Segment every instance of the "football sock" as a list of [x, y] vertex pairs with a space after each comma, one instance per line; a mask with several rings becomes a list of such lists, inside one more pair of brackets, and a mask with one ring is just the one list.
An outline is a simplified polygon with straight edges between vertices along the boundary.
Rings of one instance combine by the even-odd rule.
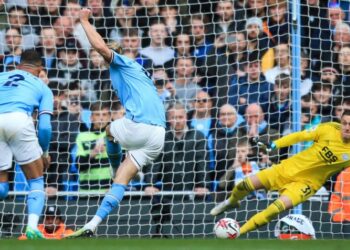
[[279, 213], [283, 212], [286, 209], [284, 204], [281, 200], [277, 199], [264, 210], [262, 212], [258, 213], [252, 217], [241, 227], [240, 232], [241, 235], [253, 230], [257, 229], [257, 228], [266, 224], [276, 217]]
[[93, 230], [107, 217], [110, 212], [118, 206], [120, 202], [123, 198], [126, 187], [125, 185], [117, 184], [114, 183], [109, 191], [104, 198], [94, 217], [88, 224], [84, 226], [84, 228]]
[[29, 187], [30, 191], [27, 197], [28, 222], [28, 226], [32, 228], [37, 228], [38, 222], [42, 212], [44, 206], [45, 200], [44, 184], [44, 180], [42, 176], [35, 179], [32, 179], [28, 180]]
[[122, 150], [120, 144], [109, 140], [107, 136], [105, 140], [107, 150], [107, 154], [109, 159], [110, 164], [112, 167], [113, 171], [113, 175], [115, 175], [115, 172], [116, 170], [119, 166], [121, 162], [122, 158]]
[[254, 191], [254, 187], [252, 181], [249, 179], [251, 178], [245, 178], [245, 179], [236, 185], [233, 189], [229, 198], [229, 202], [233, 205], [237, 204], [239, 201], [253, 191]]
[[9, 183], [7, 182], [0, 182], [0, 199], [5, 199], [7, 197], [9, 189]]

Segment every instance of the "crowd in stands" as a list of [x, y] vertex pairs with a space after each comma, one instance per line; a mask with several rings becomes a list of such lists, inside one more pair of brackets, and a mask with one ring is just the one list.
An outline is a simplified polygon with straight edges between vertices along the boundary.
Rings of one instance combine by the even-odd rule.
[[[67, 190], [66, 183], [72, 181], [72, 175], [78, 183], [79, 190], [108, 190], [111, 175], [103, 139], [105, 126], [111, 120], [120, 118], [125, 113], [111, 87], [107, 62], [90, 46], [79, 22], [79, 10], [84, 5], [92, 10], [91, 22], [107, 43], [119, 42], [123, 48], [122, 54], [135, 60], [144, 67], [154, 80], [155, 86], [166, 108], [168, 125], [164, 150], [153, 165], [145, 168], [130, 189], [144, 190], [147, 194], [154, 194], [161, 190], [194, 190], [199, 197], [209, 191], [228, 191], [245, 176], [288, 157], [290, 150], [285, 149], [267, 155], [259, 151], [252, 139], [257, 137], [266, 142], [271, 141], [291, 132], [292, 91], [300, 91], [302, 96], [302, 129], [311, 129], [321, 122], [338, 121], [342, 111], [350, 108], [350, 18], [348, 1], [301, 0], [301, 48], [300, 69], [301, 75], [300, 90], [292, 89], [292, 71], [291, 42], [292, 26], [288, 0], [222, 0], [212, 1], [178, 0], [19, 0], [0, 1], [0, 71], [13, 70], [19, 62], [22, 51], [33, 47], [41, 54], [45, 68], [39, 76], [54, 92], [53, 135], [50, 150], [52, 161], [51, 167], [47, 171], [47, 191], [51, 196], [58, 190]], [[311, 146], [306, 142], [303, 147]]]

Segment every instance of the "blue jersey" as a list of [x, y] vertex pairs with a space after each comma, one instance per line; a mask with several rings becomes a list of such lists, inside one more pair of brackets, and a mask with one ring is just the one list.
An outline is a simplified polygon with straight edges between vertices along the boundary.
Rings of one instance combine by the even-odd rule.
[[136, 122], [160, 126], [165, 127], [165, 112], [163, 104], [150, 77], [149, 73], [141, 66], [137, 62], [126, 57], [113, 52], [113, 59], [110, 65], [110, 73], [113, 87], [122, 104], [126, 111], [126, 117]]
[[52, 114], [53, 110], [53, 95], [51, 90], [37, 77], [25, 71], [19, 70], [15, 70], [13, 71], [0, 73], [0, 113], [19, 112], [23, 112], [31, 115], [35, 109], [38, 109], [39, 115], [44, 113], [48, 113]]

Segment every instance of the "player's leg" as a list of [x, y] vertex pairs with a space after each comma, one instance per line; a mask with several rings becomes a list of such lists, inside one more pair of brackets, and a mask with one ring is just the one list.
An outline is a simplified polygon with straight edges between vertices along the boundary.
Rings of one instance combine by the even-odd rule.
[[8, 173], [7, 171], [11, 168], [12, 164], [12, 160], [13, 156], [10, 148], [6, 142], [5, 142], [1, 136], [0, 137], [0, 200], [1, 200], [5, 199], [8, 195], [9, 188], [8, 177]]
[[[255, 190], [262, 189], [269, 189], [270, 185], [266, 176], [269, 174], [264, 174], [264, 171], [267, 171], [268, 169], [262, 171], [255, 175], [250, 176], [246, 178], [242, 181], [236, 185], [234, 187], [229, 198], [226, 200], [220, 203], [210, 211], [211, 216], [216, 216], [231, 208], [235, 208], [239, 206], [240, 200], [241, 200], [253, 191]], [[261, 176], [265, 176], [262, 179]]]
[[118, 168], [113, 184], [111, 188], [104, 198], [94, 217], [81, 229], [68, 237], [71, 238], [85, 236], [91, 236], [99, 224], [108, 216], [111, 211], [117, 207], [123, 198], [125, 190], [130, 181], [133, 179], [141, 168], [155, 159], [163, 148], [165, 131], [164, 128], [139, 123], [135, 123], [126, 119], [120, 119], [119, 121], [113, 122], [110, 128], [110, 132], [113, 137], [123, 145], [131, 146], [134, 145], [140, 149], [138, 149], [129, 151], [127, 156]]
[[281, 196], [280, 198], [276, 200], [271, 204], [264, 210], [256, 214], [247, 221], [240, 229], [240, 233], [241, 235], [256, 229], [259, 227], [264, 225], [268, 223], [273, 219], [280, 213], [284, 211], [293, 207], [293, 204], [290, 198], [286, 196]]
[[14, 120], [8, 123], [12, 125], [8, 130], [12, 135], [8, 142], [9, 145], [16, 161], [21, 167], [26, 177], [29, 187], [29, 192], [27, 199], [28, 222], [26, 232], [28, 238], [43, 238], [42, 234], [38, 231], [37, 227], [45, 202], [43, 171], [44, 166], [42, 158], [42, 150], [38, 142], [33, 122], [32, 117], [28, 116], [25, 114], [14, 114]]
[[119, 143], [114, 141], [116, 140], [114, 138], [111, 134], [110, 130], [110, 126], [107, 126], [106, 131], [106, 135], [107, 135], [105, 140], [106, 144], [107, 153], [112, 170], [113, 180], [115, 177], [115, 176], [117, 169], [119, 166], [121, 162], [122, 156], [122, 149]]
[[240, 229], [241, 234], [244, 234], [253, 230], [268, 223], [273, 219], [280, 213], [297, 205], [303, 202], [313, 195], [316, 192], [310, 186], [304, 183], [296, 182], [286, 184], [280, 191], [281, 195], [280, 198], [276, 200], [266, 208], [266, 209], [250, 218]]
[[27, 197], [27, 202], [28, 220], [26, 232], [27, 238], [44, 238], [41, 233], [37, 229], [38, 223], [44, 207], [45, 201], [44, 183], [43, 174], [43, 163], [41, 158], [27, 164], [22, 164], [22, 169], [26, 177], [29, 187], [29, 193]]

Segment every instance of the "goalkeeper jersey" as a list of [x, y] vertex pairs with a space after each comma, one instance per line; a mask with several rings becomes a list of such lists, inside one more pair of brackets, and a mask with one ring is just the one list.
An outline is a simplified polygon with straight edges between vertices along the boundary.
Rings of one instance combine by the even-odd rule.
[[343, 142], [341, 134], [341, 127], [340, 123], [331, 122], [321, 124], [313, 130], [306, 130], [290, 134], [279, 139], [274, 142], [278, 148], [286, 147], [299, 142], [306, 141], [313, 141], [314, 143], [311, 147], [283, 161], [278, 165], [274, 167], [278, 173], [289, 181], [302, 181], [308, 184], [316, 190], [318, 190], [330, 176], [350, 166], [350, 143]]

